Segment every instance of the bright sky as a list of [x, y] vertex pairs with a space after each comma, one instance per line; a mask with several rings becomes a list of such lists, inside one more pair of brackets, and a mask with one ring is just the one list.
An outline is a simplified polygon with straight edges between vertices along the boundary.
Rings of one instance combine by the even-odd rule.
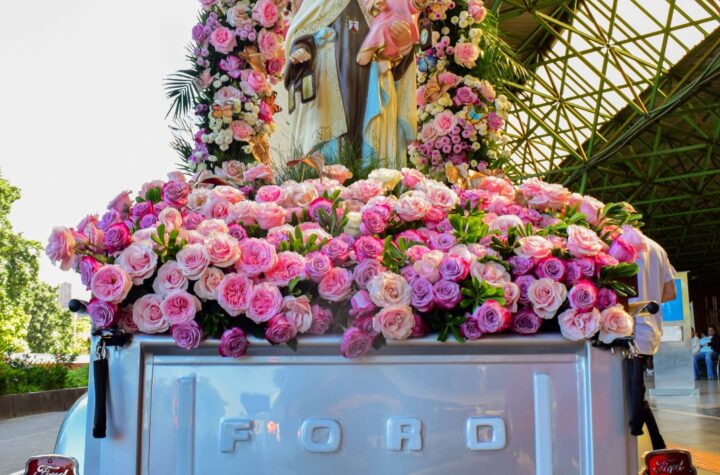
[[[0, 55], [3, 59], [0, 87], [2, 98], [0, 109], [0, 170], [5, 178], [22, 189], [22, 199], [15, 204], [11, 218], [15, 229], [29, 238], [45, 242], [53, 225], [75, 226], [86, 213], [103, 211], [108, 201], [123, 189], [136, 190], [146, 181], [161, 177], [175, 168], [176, 154], [168, 145], [171, 137], [164, 119], [169, 103], [164, 97], [163, 80], [170, 72], [185, 66], [184, 55], [198, 11], [198, 0], [126, 0], [119, 2], [80, 0], [69, 2], [53, 0], [35, 0], [30, 10], [26, 2], [4, 2], [0, 19]], [[41, 277], [51, 283], [72, 282], [74, 296], [84, 295], [75, 273], [58, 271], [43, 255]]]

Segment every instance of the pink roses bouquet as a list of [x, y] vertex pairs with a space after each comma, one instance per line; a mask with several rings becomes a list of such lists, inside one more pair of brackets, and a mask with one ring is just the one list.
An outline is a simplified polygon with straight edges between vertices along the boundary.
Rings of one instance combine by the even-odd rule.
[[[183, 116], [189, 107], [194, 107], [197, 127], [192, 144], [186, 144], [181, 148], [189, 168], [197, 171], [205, 169], [209, 163], [219, 167], [226, 161], [252, 162], [256, 159], [265, 162], [267, 137], [275, 130], [274, 115], [279, 109], [275, 104], [274, 86], [281, 77], [285, 62], [283, 43], [287, 28], [286, 11], [288, 7], [288, 0], [261, 0], [250, 2], [234, 0], [201, 0], [202, 10], [199, 23], [193, 28], [192, 68], [177, 73], [168, 80], [168, 96], [175, 99], [174, 108], [177, 116]], [[189, 95], [188, 90], [196, 92]]]
[[[335, 330], [344, 332], [339, 347], [346, 357], [359, 357], [388, 340], [400, 340], [437, 332], [439, 339], [472, 340], [507, 331], [530, 336], [545, 327], [558, 327], [568, 339], [599, 338], [606, 342], [632, 333], [632, 320], [616, 301], [631, 292], [620, 280], [637, 272], [632, 260], [643, 244], [643, 236], [633, 225], [637, 218], [619, 205], [606, 205], [533, 178], [518, 186], [501, 177], [487, 176], [473, 189], [454, 188], [428, 178], [416, 170], [375, 170], [370, 177], [347, 185], [333, 177], [275, 184], [269, 182], [262, 164], [245, 170], [243, 187], [220, 186], [197, 178], [188, 182], [179, 174], [145, 184], [133, 200], [126, 191], [112, 201], [102, 216], [89, 215], [73, 228], [56, 227], [45, 252], [59, 266], [77, 271], [93, 295], [87, 309], [96, 329], [118, 328], [149, 334], [169, 333], [182, 348], [195, 348], [203, 338], [220, 338], [220, 354], [237, 358], [247, 352], [250, 335], [294, 347], [304, 335], [320, 335]], [[349, 173], [335, 164], [335, 175], [345, 181]]]

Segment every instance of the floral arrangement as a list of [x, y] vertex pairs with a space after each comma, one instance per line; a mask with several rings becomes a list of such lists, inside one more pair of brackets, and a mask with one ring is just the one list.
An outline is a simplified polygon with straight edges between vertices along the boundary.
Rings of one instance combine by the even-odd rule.
[[[487, 20], [494, 17], [486, 10], [482, 0], [437, 0], [428, 4], [426, 14], [432, 29], [432, 47], [418, 54], [418, 87], [419, 127], [418, 140], [409, 146], [410, 159], [417, 168], [438, 179], [445, 171], [445, 161], [457, 166], [474, 169], [485, 169], [503, 156], [503, 148], [509, 139], [502, 133], [509, 114], [510, 104], [503, 94], [498, 95], [490, 80], [497, 79], [495, 74], [483, 62], [487, 53], [482, 48], [498, 51], [502, 46], [494, 35], [493, 26]], [[491, 56], [484, 61], [496, 61]]]
[[193, 45], [190, 59], [194, 67], [172, 75], [168, 82], [168, 95], [175, 100], [173, 104], [177, 119], [193, 108], [196, 126], [192, 143], [180, 143], [178, 147], [189, 170], [201, 171], [229, 160], [251, 163], [257, 161], [268, 164], [270, 160], [268, 137], [276, 128], [273, 115], [281, 109], [276, 105], [273, 87], [281, 78], [285, 63], [283, 44], [288, 24], [286, 17], [288, 0], [200, 0], [203, 9], [198, 23], [192, 30]]
[[608, 204], [532, 178], [518, 186], [500, 176], [485, 176], [469, 190], [435, 181], [413, 169], [373, 171], [368, 179], [350, 182], [350, 173], [341, 165], [324, 166], [321, 179], [275, 184], [266, 164], [246, 169], [240, 188], [197, 178], [189, 182], [180, 173], [144, 185], [133, 201], [126, 191], [112, 201], [103, 216], [89, 215], [74, 228], [54, 228], [45, 252], [64, 269], [76, 270], [93, 295], [86, 308], [96, 328], [119, 328], [155, 335], [169, 332], [180, 347], [192, 350], [204, 338], [220, 338], [220, 354], [239, 358], [247, 351], [249, 334], [262, 337], [274, 344], [298, 345], [298, 336], [338, 332], [341, 354], [351, 358], [363, 356], [387, 340], [400, 340], [437, 332], [440, 339], [472, 340], [506, 331], [529, 336], [545, 327], [559, 329], [567, 339], [598, 338], [605, 342], [633, 333], [633, 321], [617, 300], [633, 291], [621, 281], [637, 272], [634, 261], [645, 240], [636, 226], [638, 217], [619, 204]]

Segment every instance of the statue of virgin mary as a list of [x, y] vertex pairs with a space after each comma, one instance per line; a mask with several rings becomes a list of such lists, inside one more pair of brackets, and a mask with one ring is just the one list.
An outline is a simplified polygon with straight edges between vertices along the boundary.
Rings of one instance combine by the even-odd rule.
[[[398, 168], [406, 165], [407, 144], [415, 138], [417, 125], [415, 54], [411, 52], [395, 64], [388, 65], [374, 61], [365, 66], [359, 65], [356, 59], [373, 20], [366, 9], [365, 0], [303, 0], [299, 7], [288, 30], [285, 48], [288, 61], [284, 83], [288, 90], [291, 131], [295, 149], [304, 154], [320, 149], [326, 155], [338, 152], [340, 141], [347, 141], [362, 152], [362, 158], [375, 157], [381, 167]], [[412, 41], [406, 27], [399, 26], [390, 30], [399, 44]]]

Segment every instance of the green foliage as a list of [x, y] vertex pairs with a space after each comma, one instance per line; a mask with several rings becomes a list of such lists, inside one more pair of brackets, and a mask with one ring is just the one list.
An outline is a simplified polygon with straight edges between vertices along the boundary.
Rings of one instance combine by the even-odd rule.
[[[379, 166], [378, 159], [362, 153], [358, 147], [346, 140], [341, 140], [337, 151], [328, 151], [324, 149], [326, 143], [320, 144], [307, 154], [308, 156], [321, 151], [326, 165], [333, 165], [337, 164], [345, 166], [352, 174], [354, 181], [366, 179], [371, 172]], [[278, 184], [291, 180], [299, 182], [309, 179], [318, 178], [318, 173], [314, 168], [304, 163], [299, 163], [293, 166], [289, 166], [285, 163], [304, 158], [300, 150], [294, 150], [289, 160], [273, 164], [275, 177]]]
[[88, 367], [86, 366], [71, 370], [73, 357], [57, 356], [54, 362], [49, 364], [34, 364], [26, 357], [16, 358], [0, 357], [0, 395], [44, 391], [87, 386]]
[[386, 268], [395, 273], [400, 273], [400, 270], [407, 264], [407, 250], [417, 243], [408, 240], [404, 238], [400, 238], [397, 243], [393, 243], [393, 236], [387, 236], [384, 242], [384, 248], [382, 256], [382, 263]]
[[489, 226], [483, 222], [483, 214], [475, 212], [466, 215], [457, 213], [448, 215], [448, 219], [453, 229], [453, 233], [457, 238], [459, 243], [467, 244], [476, 243], [481, 239], [489, 234]]
[[503, 288], [494, 286], [485, 281], [481, 281], [474, 277], [469, 281], [463, 282], [461, 291], [464, 298], [460, 303], [461, 308], [473, 309], [478, 307], [489, 300], [495, 300], [501, 305], [505, 305], [505, 293]]
[[329, 213], [322, 209], [318, 209], [318, 224], [330, 234], [334, 236], [339, 236], [343, 231], [348, 222], [347, 213], [341, 205], [342, 201], [340, 197], [340, 190], [337, 190], [331, 194], [327, 192], [322, 196], [332, 202], [332, 209]]
[[72, 322], [73, 316], [68, 310], [62, 309], [57, 299], [57, 289], [43, 282], [35, 282], [29, 289], [31, 296], [27, 304], [26, 310], [30, 317], [26, 339], [31, 352], [38, 353], [50, 353], [55, 354], [66, 353], [73, 347]]
[[308, 237], [307, 242], [304, 238], [300, 227], [295, 227], [295, 233], [287, 240], [281, 242], [280, 249], [282, 251], [291, 251], [306, 255], [307, 253], [320, 250], [327, 241], [327, 239], [324, 239], [318, 242], [318, 236], [314, 234]]
[[175, 258], [177, 254], [187, 243], [186, 239], [179, 240], [179, 232], [176, 228], [168, 233], [164, 224], [160, 224], [157, 228], [156, 233], [151, 236], [151, 238], [159, 247], [157, 252], [161, 263], [164, 263]]
[[598, 283], [599, 286], [609, 288], [613, 290], [619, 295], [623, 297], [632, 297], [636, 296], [636, 292], [630, 284], [634, 281], [634, 277], [638, 274], [639, 270], [638, 265], [634, 263], [621, 263], [614, 266], [605, 267], [601, 269], [600, 276]]

